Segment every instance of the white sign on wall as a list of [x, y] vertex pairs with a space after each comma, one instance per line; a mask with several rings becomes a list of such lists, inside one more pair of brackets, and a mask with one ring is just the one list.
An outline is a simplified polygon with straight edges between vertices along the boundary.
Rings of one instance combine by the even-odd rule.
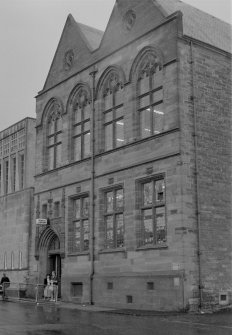
[[38, 218], [37, 220], [36, 218], [36, 224], [45, 225], [47, 225], [47, 219], [42, 219]]

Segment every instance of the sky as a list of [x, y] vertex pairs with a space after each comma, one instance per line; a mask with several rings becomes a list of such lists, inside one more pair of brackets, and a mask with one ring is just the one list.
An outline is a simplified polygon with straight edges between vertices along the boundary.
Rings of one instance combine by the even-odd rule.
[[[69, 13], [71, 13], [76, 21], [86, 24], [104, 31], [108, 22], [115, 0], [0, 0], [0, 109], [0, 131], [3, 130], [26, 117], [36, 117], [35, 110], [35, 96], [43, 87], [61, 35], [66, 20]], [[230, 23], [232, 22], [232, 0], [183, 0], [187, 3], [210, 14]]]

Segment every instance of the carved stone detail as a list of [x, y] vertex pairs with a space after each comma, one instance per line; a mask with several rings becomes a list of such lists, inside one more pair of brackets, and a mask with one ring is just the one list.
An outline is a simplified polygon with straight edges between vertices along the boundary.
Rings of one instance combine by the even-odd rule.
[[149, 53], [151, 54], [147, 54], [142, 61], [139, 70], [139, 79], [141, 79], [147, 76], [149, 76], [153, 74], [157, 71], [157, 69], [161, 70], [162, 69], [162, 65], [159, 59], [156, 55]]
[[91, 96], [89, 92], [84, 88], [80, 88], [76, 94], [73, 105], [74, 107], [74, 109], [80, 108], [81, 109], [85, 107], [86, 106], [91, 103]]
[[55, 99], [54, 99], [49, 109], [49, 120], [47, 121], [51, 122], [49, 121], [54, 121], [62, 116], [63, 112], [63, 109], [61, 103]]
[[132, 10], [128, 10], [123, 17], [123, 24], [124, 28], [128, 31], [130, 31], [134, 25], [136, 20], [136, 15], [134, 11]]
[[103, 96], [108, 96], [106, 95], [111, 94], [116, 91], [117, 91], [122, 88], [123, 88], [123, 83], [119, 76], [120, 75], [116, 72], [111, 72], [106, 80], [103, 90]]
[[74, 53], [72, 49], [71, 49], [67, 51], [64, 56], [64, 68], [66, 71], [71, 69], [71, 68], [73, 65], [74, 57]]

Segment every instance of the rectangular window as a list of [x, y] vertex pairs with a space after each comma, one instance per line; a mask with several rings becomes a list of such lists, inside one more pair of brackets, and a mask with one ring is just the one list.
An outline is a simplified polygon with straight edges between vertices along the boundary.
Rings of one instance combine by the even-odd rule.
[[12, 157], [11, 163], [11, 167], [12, 175], [11, 173], [12, 192], [15, 192], [16, 186], [16, 157]]
[[124, 193], [122, 188], [116, 188], [105, 192], [105, 212], [104, 216], [105, 228], [105, 234], [106, 238], [105, 243], [105, 248], [120, 248], [124, 246], [124, 220], [123, 216], [124, 206]]
[[73, 227], [73, 243], [71, 252], [79, 252], [88, 251], [89, 249], [89, 197], [87, 196], [83, 196], [74, 200], [73, 201], [73, 213], [72, 217]]
[[22, 253], [23, 252], [19, 251], [19, 269], [22, 269]]
[[142, 229], [142, 245], [150, 245], [154, 244], [157, 245], [166, 243], [167, 239], [166, 225], [165, 206], [165, 186], [164, 179], [151, 179], [141, 184], [141, 207]]
[[9, 161], [7, 160], [5, 160], [5, 194], [7, 194], [9, 190]]
[[42, 217], [43, 219], [47, 219], [48, 214], [47, 211], [47, 204], [43, 204], [42, 207]]
[[54, 217], [56, 218], [60, 217], [60, 202], [55, 202], [54, 205]]
[[19, 159], [19, 183], [20, 189], [23, 189], [24, 187], [24, 173], [25, 169], [24, 164], [25, 164], [24, 159], [24, 154], [20, 154]]

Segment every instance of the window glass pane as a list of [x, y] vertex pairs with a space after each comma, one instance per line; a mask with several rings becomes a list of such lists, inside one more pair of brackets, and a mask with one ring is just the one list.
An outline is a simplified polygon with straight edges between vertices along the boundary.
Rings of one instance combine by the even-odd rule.
[[156, 180], [155, 189], [155, 197], [156, 203], [164, 202], [165, 198], [165, 187], [164, 180], [158, 180], [157, 182]]
[[165, 214], [165, 209], [164, 207], [160, 207], [156, 209], [156, 235], [157, 243], [161, 243], [166, 242], [166, 231]]
[[52, 136], [48, 138], [48, 144], [49, 146], [54, 144], [54, 136]]
[[49, 123], [48, 131], [49, 135], [54, 134], [54, 124], [55, 124], [53, 120], [52, 119]]
[[113, 115], [112, 111], [108, 111], [110, 112], [105, 113], [105, 123], [113, 121], [112, 120]]
[[62, 138], [62, 133], [58, 133], [56, 136], [56, 143], [61, 142]]
[[104, 110], [108, 110], [108, 109], [112, 108], [113, 103], [112, 102], [112, 94], [107, 94], [109, 95], [105, 96], [104, 100], [105, 104], [105, 106]]
[[81, 247], [81, 237], [80, 226], [80, 222], [78, 221], [79, 222], [75, 222], [75, 230], [74, 234], [75, 238], [75, 247], [76, 251], [80, 251]]
[[115, 92], [115, 105], [118, 105], [123, 103], [123, 90], [119, 88], [119, 90]]
[[120, 189], [116, 191], [116, 208], [114, 209], [119, 210], [123, 210], [124, 204], [124, 196], [123, 189]]
[[158, 104], [160, 105], [157, 105], [152, 108], [153, 112], [153, 126], [154, 134], [156, 134], [161, 133], [164, 129], [164, 119], [163, 104]]
[[157, 102], [161, 100], [163, 100], [163, 89], [161, 89], [155, 92], [153, 92], [152, 97], [153, 95], [153, 100], [152, 98], [153, 103]]
[[84, 158], [89, 156], [90, 154], [90, 133], [88, 133], [83, 136], [84, 142], [84, 154], [83, 152]]
[[90, 117], [91, 108], [91, 104], [87, 104], [84, 109], [84, 119], [89, 119]]
[[81, 214], [81, 210], [80, 205], [81, 204], [80, 199], [76, 199], [74, 202], [74, 219], [79, 219]]
[[105, 126], [105, 149], [107, 150], [111, 150], [113, 147], [112, 129], [112, 124], [108, 124], [110, 125]]
[[120, 118], [118, 117], [123, 117], [124, 115], [124, 110], [123, 106], [118, 108], [115, 110], [116, 115], [116, 119]]
[[116, 147], [122, 146], [124, 143], [124, 120], [122, 119], [116, 122], [116, 135], [115, 133], [116, 137]]
[[84, 221], [83, 222], [83, 250], [88, 250], [89, 248], [89, 222], [90, 221], [86, 220]]
[[76, 160], [76, 161], [81, 159], [81, 137], [77, 137], [75, 138], [74, 139], [74, 160]]
[[140, 82], [138, 82], [139, 88], [139, 94], [143, 94], [149, 92], [149, 75], [148, 77], [144, 76], [145, 77], [138, 81]]
[[62, 161], [62, 145], [60, 144], [56, 146], [56, 166], [60, 166]]
[[56, 131], [61, 131], [62, 129], [62, 118], [58, 118], [56, 121]]
[[108, 213], [113, 211], [114, 206], [113, 202], [114, 204], [114, 197], [113, 192], [107, 192], [106, 195], [106, 212]]
[[88, 217], [89, 213], [89, 199], [90, 198], [86, 197], [82, 199], [82, 213], [83, 217]]
[[151, 205], [153, 201], [152, 192], [153, 187], [151, 186], [153, 186], [152, 182], [150, 182], [145, 184], [144, 183], [143, 190], [143, 203], [145, 206], [150, 205]]
[[50, 148], [48, 148], [48, 167], [50, 170], [54, 168], [54, 147]]
[[106, 248], [112, 248], [114, 247], [113, 226], [113, 216], [107, 216], [106, 219]]
[[76, 125], [78, 126], [74, 126], [74, 137], [76, 135], [80, 135], [81, 133], [81, 125]]
[[151, 135], [151, 126], [150, 113], [150, 109], [147, 109], [140, 112], [141, 135], [142, 139], [143, 138], [147, 137]]
[[124, 230], [123, 215], [121, 214], [117, 215], [116, 216], [116, 247], [123, 247], [124, 245]]
[[149, 210], [144, 210], [143, 213], [144, 232], [144, 240], [145, 244], [152, 243], [153, 243], [154, 238], [153, 229], [152, 211], [152, 210], [153, 209], [147, 209]]
[[91, 130], [90, 129], [90, 121], [86, 122], [84, 124], [84, 132]]
[[81, 112], [82, 112], [81, 109], [79, 109], [79, 108], [75, 110], [74, 115], [74, 123], [77, 123], [81, 122], [82, 115]]
[[147, 95], [139, 99], [139, 108], [143, 108], [150, 105], [150, 99], [149, 95]]

